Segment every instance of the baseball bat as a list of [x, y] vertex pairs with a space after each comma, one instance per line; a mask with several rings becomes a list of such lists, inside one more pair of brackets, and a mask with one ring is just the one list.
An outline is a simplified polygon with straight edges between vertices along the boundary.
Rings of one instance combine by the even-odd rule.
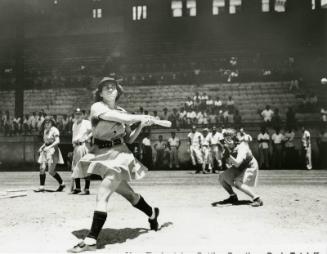
[[156, 120], [155, 119], [154, 124], [157, 125], [164, 127], [170, 128], [172, 124], [170, 121], [166, 120]]

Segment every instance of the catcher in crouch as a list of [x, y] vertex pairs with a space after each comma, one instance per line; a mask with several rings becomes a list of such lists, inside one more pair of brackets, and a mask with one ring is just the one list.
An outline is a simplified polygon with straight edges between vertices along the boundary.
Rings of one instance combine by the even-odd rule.
[[256, 186], [258, 178], [258, 173], [259, 169], [257, 160], [253, 156], [249, 146], [246, 142], [240, 142], [237, 138], [236, 131], [233, 129], [227, 129], [224, 133], [224, 153], [223, 155], [226, 161], [227, 168], [224, 172], [219, 175], [219, 180], [222, 186], [228, 193], [230, 197], [218, 203], [221, 204], [233, 204], [238, 202], [238, 198], [236, 194], [233, 189], [234, 187], [251, 197], [253, 201], [252, 201], [251, 205], [254, 207], [258, 207], [263, 205], [263, 202], [257, 194], [253, 192], [252, 187]]

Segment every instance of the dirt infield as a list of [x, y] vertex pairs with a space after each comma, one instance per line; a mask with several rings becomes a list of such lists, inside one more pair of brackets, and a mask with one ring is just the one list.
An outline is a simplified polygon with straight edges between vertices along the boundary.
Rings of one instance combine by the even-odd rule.
[[[275, 249], [285, 252], [293, 250], [327, 253], [327, 171], [261, 171], [259, 185], [257, 189], [264, 201], [264, 207], [252, 208], [244, 201], [240, 205], [220, 207], [211, 205], [225, 198], [226, 194], [218, 184], [218, 175], [195, 175], [190, 172], [150, 172], [145, 179], [133, 183], [135, 190], [141, 193], [152, 204], [161, 208], [160, 222], [162, 226], [158, 232], [149, 232], [147, 218], [117, 195], [113, 195], [109, 208], [108, 218], [100, 237], [98, 253], [143, 253], [147, 252], [160, 253], [226, 253], [240, 250], [244, 253], [251, 250], [268, 252]], [[38, 186], [38, 172], [0, 172], [0, 192], [11, 190], [19, 190], [28, 194], [24, 196], [0, 199], [0, 252], [63, 252], [77, 243], [78, 239], [85, 235], [90, 225], [95, 201], [95, 194], [99, 181], [91, 181], [91, 196], [69, 195], [67, 188], [65, 193], [34, 193], [31, 189]], [[47, 175], [46, 188], [56, 189], [56, 182]], [[70, 184], [69, 173], [63, 173], [66, 184]], [[239, 195], [240, 199], [247, 200], [247, 196]]]

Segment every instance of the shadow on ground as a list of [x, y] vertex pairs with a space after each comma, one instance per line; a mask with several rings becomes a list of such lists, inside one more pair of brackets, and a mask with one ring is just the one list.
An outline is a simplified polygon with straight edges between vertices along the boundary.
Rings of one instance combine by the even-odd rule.
[[[127, 241], [127, 240], [131, 240], [136, 238], [142, 235], [150, 232], [151, 230], [144, 228], [130, 228], [116, 229], [112, 229], [106, 228], [101, 231], [97, 244], [97, 247], [101, 249], [105, 247], [106, 245], [110, 244], [123, 243]], [[84, 239], [87, 235], [89, 231], [88, 229], [83, 229], [75, 231], [71, 233], [79, 239]], [[163, 224], [162, 224], [158, 230], [158, 231], [162, 230], [162, 229], [170, 226], [174, 224], [171, 222], [167, 222]]]
[[211, 203], [211, 206], [215, 207], [219, 207], [234, 206], [250, 205], [252, 204], [252, 201], [250, 200], [240, 200], [232, 204], [225, 204], [221, 201], [219, 201]]

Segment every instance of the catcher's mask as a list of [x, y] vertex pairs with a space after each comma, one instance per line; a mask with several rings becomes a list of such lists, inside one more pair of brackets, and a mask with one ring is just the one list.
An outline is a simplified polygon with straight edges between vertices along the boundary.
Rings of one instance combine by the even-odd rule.
[[224, 140], [225, 145], [226, 145], [231, 148], [234, 148], [239, 142], [238, 143], [237, 133], [235, 129], [229, 128], [231, 129], [226, 129], [224, 133], [223, 132]]

